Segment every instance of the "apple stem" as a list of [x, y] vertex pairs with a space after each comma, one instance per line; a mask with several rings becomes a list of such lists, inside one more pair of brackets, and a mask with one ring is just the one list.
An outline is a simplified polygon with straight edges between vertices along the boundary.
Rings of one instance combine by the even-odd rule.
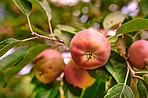
[[144, 80], [142, 77], [135, 75], [132, 77], [138, 78], [142, 80]]
[[127, 65], [130, 70], [132, 74], [133, 77], [135, 74], [135, 72], [132, 68], [127, 60], [126, 61]]
[[148, 74], [148, 72], [135, 72], [135, 74], [139, 74], [144, 73]]
[[33, 36], [38, 36], [36, 37], [46, 39], [50, 40], [57, 41], [61, 43], [65, 43], [63, 41], [59, 40], [58, 41], [55, 37], [54, 39], [51, 28], [50, 29], [52, 38], [41, 35], [40, 35], [33, 31], [33, 29], [32, 29], [30, 21], [28, 16], [26, 15], [28, 22], [28, 23], [31, 33]]
[[63, 85], [64, 85], [63, 80], [63, 76], [61, 76], [60, 79], [60, 89], [59, 87], [60, 95], [61, 97], [59, 98], [65, 98], [64, 94]]
[[83, 96], [85, 92], [86, 88], [82, 88], [82, 92], [80, 96], [80, 98], [83, 98]]

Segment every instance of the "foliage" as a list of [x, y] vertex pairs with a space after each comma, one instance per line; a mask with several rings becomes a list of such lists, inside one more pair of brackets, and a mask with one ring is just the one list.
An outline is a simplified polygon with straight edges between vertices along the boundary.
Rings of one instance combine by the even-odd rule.
[[[139, 4], [139, 13], [134, 17], [128, 13], [123, 15], [122, 10], [123, 6], [127, 5], [132, 1], [128, 0], [92, 0], [89, 2], [85, 2], [79, 1], [78, 4], [72, 6], [55, 3], [51, 2], [51, 0], [10, 0], [6, 1], [0, 1], [0, 7], [4, 11], [3, 18], [0, 11], [0, 79], [0, 97], [5, 98], [16, 97], [16, 98], [21, 96], [23, 98], [29, 97], [34, 98], [70, 98], [111, 98], [109, 97], [116, 98], [118, 97], [123, 98], [125, 97], [130, 98], [147, 98], [148, 88], [148, 71], [144, 70], [140, 70], [133, 67], [129, 68], [130, 66], [127, 59], [127, 51], [131, 44], [137, 40], [142, 40], [140, 39], [148, 40], [148, 18], [147, 20], [148, 12], [148, 4], [146, 0], [142, 0], [139, 2], [135, 2]], [[99, 30], [103, 30], [104, 32], [108, 32], [111, 30], [116, 31], [113, 36], [108, 33], [106, 37], [109, 41], [111, 45], [111, 54], [109, 59], [105, 66], [95, 69], [88, 71], [91, 76], [96, 79], [95, 83], [91, 86], [87, 88], [81, 88], [75, 87], [71, 84], [68, 83], [62, 73], [54, 82], [46, 84], [42, 83], [35, 78], [32, 68], [28, 74], [23, 75], [19, 72], [29, 64], [31, 64], [31, 69], [33, 66], [34, 60], [39, 53], [48, 48], [56, 49], [62, 53], [69, 52], [69, 48], [71, 40], [76, 33], [81, 30], [87, 28], [93, 28], [105, 34]], [[112, 9], [116, 6], [117, 8], [116, 10]], [[7, 55], [9, 51], [13, 51], [11, 53]], [[6, 8], [2, 7], [5, 6]]]

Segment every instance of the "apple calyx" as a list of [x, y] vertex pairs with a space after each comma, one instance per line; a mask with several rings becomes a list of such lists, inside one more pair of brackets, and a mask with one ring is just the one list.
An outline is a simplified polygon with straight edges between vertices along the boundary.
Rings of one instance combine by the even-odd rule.
[[88, 61], [91, 60], [92, 61], [95, 57], [92, 51], [87, 51], [85, 55], [85, 57]]

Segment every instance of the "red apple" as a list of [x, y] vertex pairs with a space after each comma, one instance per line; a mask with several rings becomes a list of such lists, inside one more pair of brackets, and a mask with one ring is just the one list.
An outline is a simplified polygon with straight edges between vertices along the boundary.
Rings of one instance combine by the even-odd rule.
[[139, 40], [135, 42], [129, 47], [128, 52], [128, 57], [129, 61], [131, 64], [133, 66], [139, 69], [144, 69], [146, 66], [148, 69], [148, 41], [144, 40]]
[[37, 79], [42, 82], [45, 83], [49, 83], [55, 80], [61, 73], [64, 69], [65, 64], [62, 56], [61, 53], [55, 50], [51, 49], [47, 49], [45, 50], [39, 54], [35, 60], [34, 73]]
[[70, 45], [70, 49], [72, 57], [72, 58], [77, 65], [82, 68], [87, 69], [94, 69], [102, 66], [107, 63], [108, 60], [110, 55], [111, 49], [110, 43], [109, 42], [105, 36], [98, 32], [92, 29], [87, 29], [80, 31], [75, 35], [71, 41]]
[[64, 72], [66, 81], [69, 83], [74, 85], [75, 86], [82, 88], [86, 88], [92, 85], [95, 81], [95, 79], [89, 75], [88, 71], [86, 69], [82, 69], [77, 66], [74, 62], [73, 60], [70, 60], [66, 66]]

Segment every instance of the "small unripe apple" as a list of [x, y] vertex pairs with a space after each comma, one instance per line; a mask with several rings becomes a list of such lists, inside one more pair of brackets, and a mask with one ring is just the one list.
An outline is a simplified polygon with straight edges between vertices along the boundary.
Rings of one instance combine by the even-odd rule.
[[45, 50], [38, 55], [35, 60], [34, 68], [33, 70], [35, 75], [38, 80], [44, 83], [49, 83], [54, 81], [61, 73], [64, 69], [65, 64], [62, 56], [61, 53], [55, 50], [51, 49], [47, 49]]
[[110, 55], [111, 49], [110, 43], [109, 42], [105, 36], [98, 32], [92, 29], [84, 29], [86, 30], [79, 31], [72, 39], [70, 45], [70, 49], [72, 58], [77, 65], [82, 68], [87, 69], [94, 69], [102, 66], [107, 63], [108, 60]]
[[64, 70], [65, 78], [68, 83], [72, 84], [77, 87], [82, 88], [86, 88], [92, 85], [95, 81], [96, 80], [92, 77], [90, 75], [86, 69], [82, 69], [77, 66], [74, 62], [75, 61], [71, 60], [66, 64], [66, 66]]
[[131, 64], [133, 66], [139, 69], [143, 69], [148, 68], [148, 41], [144, 40], [139, 40], [135, 42], [129, 47], [128, 52], [128, 57], [129, 61]]

